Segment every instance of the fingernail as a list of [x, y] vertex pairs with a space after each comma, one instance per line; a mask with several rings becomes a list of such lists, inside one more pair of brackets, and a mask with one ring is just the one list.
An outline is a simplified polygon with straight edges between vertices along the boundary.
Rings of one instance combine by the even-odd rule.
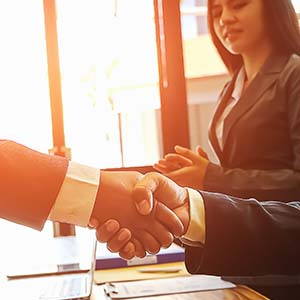
[[181, 146], [177, 145], [175, 147], [176, 151], [180, 150], [178, 151], [182, 152], [187, 151], [185, 150], [187, 149]]
[[91, 219], [90, 220], [88, 225], [90, 228], [94, 228], [98, 227], [99, 223], [97, 222], [99, 221], [94, 218], [93, 218]]
[[128, 237], [128, 232], [124, 230], [122, 231], [121, 232], [118, 236], [118, 240], [121, 241], [126, 240]]
[[131, 250], [133, 250], [131, 245], [129, 244], [127, 244], [123, 249], [123, 250], [125, 253], [129, 253], [133, 251]]
[[114, 221], [109, 221], [107, 225], [106, 224], [106, 229], [110, 232], [115, 232], [118, 228], [118, 224]]
[[146, 200], [142, 200], [142, 201], [138, 203], [138, 205], [140, 213], [145, 214], [147, 214], [149, 212], [150, 208], [149, 202]]

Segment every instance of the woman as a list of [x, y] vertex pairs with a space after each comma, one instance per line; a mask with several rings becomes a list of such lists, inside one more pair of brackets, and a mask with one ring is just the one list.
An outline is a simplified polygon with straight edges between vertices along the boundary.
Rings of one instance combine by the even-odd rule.
[[220, 162], [220, 165], [210, 162], [201, 148], [195, 153], [188, 149], [177, 146], [174, 154], [168, 154], [153, 167], [181, 185], [205, 190], [220, 192], [244, 198], [254, 197], [260, 200], [276, 200], [287, 201], [300, 199], [300, 36], [299, 25], [295, 11], [290, 0], [208, 0], [208, 22], [212, 40], [232, 77], [221, 92], [217, 108], [213, 117], [209, 131], [210, 142]]

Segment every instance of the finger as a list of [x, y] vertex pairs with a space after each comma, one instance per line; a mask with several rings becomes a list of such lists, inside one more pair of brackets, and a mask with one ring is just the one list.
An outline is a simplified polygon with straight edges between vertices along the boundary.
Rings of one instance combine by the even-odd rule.
[[92, 229], [96, 228], [100, 225], [99, 221], [95, 218], [91, 218], [89, 221], [88, 226], [89, 229]]
[[169, 169], [165, 166], [158, 163], [155, 163], [153, 166], [153, 168], [159, 172], [162, 172], [160, 173], [164, 174], [169, 172]]
[[[174, 239], [173, 234], [175, 234], [183, 229], [183, 226], [179, 218], [168, 208], [164, 205], [160, 203], [156, 202], [156, 208], [153, 212], [153, 216], [155, 219], [151, 221], [151, 226], [149, 226], [148, 232], [151, 232], [151, 235], [157, 240], [160, 245], [160, 247], [168, 248]], [[165, 209], [171, 213], [169, 214], [165, 213], [164, 218], [166, 214], [169, 219], [165, 221], [168, 226], [165, 226], [162, 221], [161, 223], [157, 218], [157, 213], [160, 217], [162, 215], [161, 211]], [[175, 233], [172, 232], [175, 231]], [[172, 224], [167, 224], [170, 223]]]
[[135, 246], [133, 242], [131, 241], [129, 241], [119, 252], [120, 257], [122, 257], [122, 258], [127, 260], [132, 259], [135, 255]]
[[187, 148], [180, 146], [176, 145], [175, 148], [176, 153], [177, 153], [189, 159], [195, 164], [197, 164], [199, 160], [199, 155], [191, 150]]
[[173, 154], [173, 153], [171, 154], [167, 154], [165, 157], [166, 162], [170, 164], [171, 163], [176, 164], [176, 166], [184, 167], [193, 165], [193, 162], [189, 159], [183, 156], [177, 154]]
[[97, 240], [100, 242], [106, 243], [107, 242], [119, 231], [120, 227], [120, 226], [117, 220], [111, 219], [112, 220], [108, 220], [103, 224], [97, 228], [96, 232]]
[[163, 174], [166, 174], [175, 170], [177, 170], [181, 168], [181, 166], [179, 165], [170, 164], [167, 166], [166, 164], [162, 164], [158, 163], [153, 165], [154, 169], [155, 169]]
[[175, 170], [182, 167], [176, 160], [173, 161], [166, 158], [159, 160], [159, 162], [155, 165], [157, 165], [165, 172], [169, 172], [173, 170]]
[[151, 253], [149, 254], [154, 254], [158, 253], [161, 247], [159, 243], [152, 235], [152, 234], [145, 230], [139, 230], [139, 232], [137, 232], [137, 236], [139, 237], [139, 240], [141, 243], [146, 252]]
[[196, 153], [197, 153], [201, 156], [207, 159], [208, 159], [208, 155], [201, 146], [198, 145], [196, 148]]
[[[155, 213], [155, 218], [163, 224], [173, 235], [177, 237], [182, 235], [184, 231], [184, 227], [180, 219], [173, 211], [163, 204], [159, 202], [157, 202]], [[161, 245], [164, 247], [168, 247], [173, 241], [173, 236], [167, 240], [167, 235], [165, 238], [168, 243], [162, 243], [161, 241]], [[162, 229], [161, 232], [163, 232]]]
[[131, 238], [131, 231], [126, 228], [121, 228], [107, 243], [107, 248], [112, 252], [120, 252], [120, 250], [128, 243]]
[[131, 241], [133, 242], [135, 249], [135, 256], [141, 258], [145, 257], [146, 256], [146, 252], [142, 244], [139, 240], [134, 237], [132, 237]]

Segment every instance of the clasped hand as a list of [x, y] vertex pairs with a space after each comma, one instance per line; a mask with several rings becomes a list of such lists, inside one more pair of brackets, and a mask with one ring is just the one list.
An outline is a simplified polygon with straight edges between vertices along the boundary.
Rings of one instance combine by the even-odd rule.
[[179, 146], [175, 146], [175, 153], [172, 153], [165, 155], [164, 159], [160, 159], [158, 163], [154, 164], [154, 168], [177, 183], [179, 185], [196, 189], [202, 189], [207, 167], [209, 163], [208, 157], [205, 151], [198, 145], [195, 152], [187, 148]]
[[158, 252], [161, 247], [169, 247], [173, 241], [175, 237], [183, 235], [187, 229], [189, 221], [189, 211], [188, 194], [186, 189], [181, 187], [166, 177], [158, 173], [149, 173], [144, 176], [137, 172], [108, 172], [102, 171], [100, 185], [95, 205], [93, 210], [90, 226], [96, 228], [97, 239], [101, 242], [106, 242], [109, 250], [113, 252], [119, 252], [120, 256], [126, 259], [130, 259], [135, 256], [140, 257], [144, 257], [147, 252], [153, 254]]

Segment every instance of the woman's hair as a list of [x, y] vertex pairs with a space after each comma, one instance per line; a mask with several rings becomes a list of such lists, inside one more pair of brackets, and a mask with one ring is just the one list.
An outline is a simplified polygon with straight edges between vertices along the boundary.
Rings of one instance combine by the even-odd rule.
[[[289, 54], [294, 53], [300, 55], [300, 28], [296, 12], [290, 0], [262, 0], [264, 4], [264, 15], [266, 19], [267, 32], [268, 32], [275, 47], [278, 51]], [[212, 40], [220, 56], [228, 70], [231, 74], [241, 67], [242, 63], [243, 63], [241, 55], [235, 55], [229, 52], [223, 45], [217, 36], [214, 29], [212, 11], [212, 0], [208, 0], [208, 28], [209, 28]]]

